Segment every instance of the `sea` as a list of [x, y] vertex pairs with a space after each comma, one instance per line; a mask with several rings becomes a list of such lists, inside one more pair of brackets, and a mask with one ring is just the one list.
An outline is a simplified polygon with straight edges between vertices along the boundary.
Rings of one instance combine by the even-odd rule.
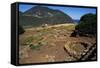
[[76, 24], [79, 24], [79, 20], [74, 20], [75, 25]]

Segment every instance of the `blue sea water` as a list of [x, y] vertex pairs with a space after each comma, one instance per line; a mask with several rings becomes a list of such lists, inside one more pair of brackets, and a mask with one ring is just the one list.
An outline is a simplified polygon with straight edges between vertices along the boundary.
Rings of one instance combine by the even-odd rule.
[[75, 24], [79, 24], [79, 20], [73, 20]]

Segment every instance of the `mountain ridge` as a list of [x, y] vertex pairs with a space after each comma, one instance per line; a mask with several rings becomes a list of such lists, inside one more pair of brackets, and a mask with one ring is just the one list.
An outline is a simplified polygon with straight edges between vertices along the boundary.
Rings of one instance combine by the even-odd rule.
[[47, 7], [41, 6], [37, 6], [33, 7], [21, 14], [21, 12], [19, 16], [20, 16], [19, 19], [20, 24], [23, 26], [30, 26], [28, 25], [35, 26], [41, 26], [43, 24], [50, 24], [48, 25], [60, 24], [69, 23], [73, 23], [73, 20], [70, 16], [59, 10], [55, 10]]

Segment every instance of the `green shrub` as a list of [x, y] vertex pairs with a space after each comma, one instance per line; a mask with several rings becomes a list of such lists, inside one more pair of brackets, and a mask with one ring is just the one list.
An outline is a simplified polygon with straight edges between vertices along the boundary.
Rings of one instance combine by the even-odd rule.
[[34, 50], [39, 49], [41, 45], [37, 44], [30, 44], [30, 49]]
[[83, 16], [82, 16], [80, 20], [80, 23], [74, 28], [83, 34], [91, 34], [95, 35], [97, 30], [96, 27], [97, 29], [97, 21], [96, 14], [87, 14]]
[[39, 42], [37, 43], [28, 45], [30, 46], [30, 49], [35, 50], [39, 50], [41, 46], [45, 45], [47, 43], [43, 42]]
[[19, 29], [19, 34], [23, 34], [25, 31], [22, 26], [19, 25], [18, 31]]

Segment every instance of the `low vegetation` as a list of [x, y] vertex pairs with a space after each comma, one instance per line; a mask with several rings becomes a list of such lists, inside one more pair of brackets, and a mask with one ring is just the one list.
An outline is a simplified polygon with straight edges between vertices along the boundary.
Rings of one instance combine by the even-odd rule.
[[23, 34], [25, 31], [22, 26], [19, 25], [18, 30], [19, 30], [19, 34]]
[[82, 16], [80, 20], [80, 23], [74, 28], [77, 30], [82, 34], [90, 34], [95, 35], [97, 31], [97, 23], [96, 25], [97, 21], [96, 14], [87, 14], [83, 16]]

